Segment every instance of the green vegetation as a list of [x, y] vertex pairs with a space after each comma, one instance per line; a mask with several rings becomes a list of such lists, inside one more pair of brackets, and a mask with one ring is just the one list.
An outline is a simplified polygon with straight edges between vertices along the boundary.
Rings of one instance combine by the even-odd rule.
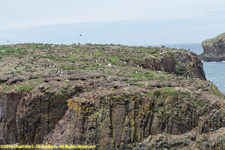
[[112, 61], [112, 64], [114, 64], [121, 59], [117, 56], [112, 56], [108, 58]]
[[159, 90], [155, 90], [157, 91], [154, 91], [153, 95], [157, 97], [158, 97], [162, 94], [161, 93]]
[[102, 51], [96, 51], [98, 52], [93, 52], [94, 57], [95, 56], [99, 56], [104, 54], [104, 52]]
[[10, 86], [4, 85], [3, 88], [4, 91], [8, 91], [14, 88]]
[[145, 84], [141, 83], [137, 83], [136, 85], [139, 86], [143, 86]]
[[31, 68], [33, 67], [29, 66], [26, 66], [24, 70], [28, 72], [35, 72], [35, 70]]
[[18, 57], [22, 57], [22, 56], [26, 55], [27, 50], [26, 52], [26, 50], [22, 48], [18, 48], [5, 46], [1, 46], [0, 49], [0, 56], [3, 55], [9, 55]]
[[18, 88], [19, 91], [31, 91], [32, 89], [32, 87], [28, 85], [23, 85], [23, 86]]
[[77, 60], [78, 59], [78, 55], [70, 55], [69, 57], [65, 58], [58, 59], [54, 58], [56, 61], [59, 60], [68, 61], [72, 62]]
[[166, 95], [171, 96], [175, 96], [179, 95], [179, 92], [175, 91], [175, 88], [173, 87], [166, 87], [164, 88], [163, 89], [163, 94]]
[[153, 93], [152, 95], [152, 92], [148, 92], [147, 95], [148, 97], [152, 97]]
[[38, 85], [40, 84], [41, 79], [40, 78], [38, 79], [34, 79], [28, 80], [22, 83], [18, 83], [17, 86], [18, 84], [18, 91], [30, 91]]
[[65, 70], [63, 71], [68, 70], [75, 70], [77, 68], [73, 65], [65, 64], [60, 64], [59, 67], [60, 70]]

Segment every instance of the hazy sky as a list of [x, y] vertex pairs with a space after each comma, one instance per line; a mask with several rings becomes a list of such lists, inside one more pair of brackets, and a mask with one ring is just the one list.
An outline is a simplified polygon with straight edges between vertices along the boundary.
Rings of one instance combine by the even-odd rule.
[[[225, 32], [225, 0], [1, 0], [0, 11], [0, 44], [5, 44], [8, 39], [12, 43], [26, 43], [30, 42], [43, 43], [63, 43], [68, 44], [80, 42], [81, 43], [110, 43], [132, 45], [146, 45], [165, 44], [188, 43], [199, 43], [204, 40]], [[80, 38], [79, 34], [83, 34]]]

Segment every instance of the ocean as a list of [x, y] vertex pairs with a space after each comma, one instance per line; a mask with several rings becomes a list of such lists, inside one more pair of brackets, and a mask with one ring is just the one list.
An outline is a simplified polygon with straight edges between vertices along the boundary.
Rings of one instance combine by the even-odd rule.
[[[209, 80], [213, 82], [218, 88], [221, 92], [225, 93], [225, 62], [203, 62], [203, 67], [207, 80]], [[203, 48], [202, 48], [200, 43], [191, 43], [189, 44], [169, 44], [165, 45], [166, 47], [173, 48], [180, 48], [189, 49], [197, 54], [201, 54], [203, 52]]]

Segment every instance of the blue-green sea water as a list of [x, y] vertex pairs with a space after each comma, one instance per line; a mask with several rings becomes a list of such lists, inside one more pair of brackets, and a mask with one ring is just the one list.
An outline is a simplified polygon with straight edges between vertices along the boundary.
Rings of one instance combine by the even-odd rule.
[[[218, 88], [221, 92], [225, 93], [225, 62], [203, 62], [203, 68], [206, 75], [207, 80], [209, 80], [213, 82]], [[191, 44], [171, 44], [165, 45], [166, 47], [175, 48], [180, 48], [189, 49], [197, 54], [201, 54], [203, 52], [203, 48], [202, 48], [200, 43], [193, 43]]]

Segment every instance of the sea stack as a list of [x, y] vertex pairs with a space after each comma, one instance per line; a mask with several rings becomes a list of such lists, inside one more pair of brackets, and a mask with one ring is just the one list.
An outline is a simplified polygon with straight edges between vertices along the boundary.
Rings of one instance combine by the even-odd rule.
[[211, 61], [217, 61], [215, 62], [221, 61], [225, 61], [225, 33], [223, 33], [213, 38], [209, 39], [206, 40], [202, 42], [202, 46], [204, 50], [202, 54], [201, 53], [200, 57], [202, 60], [210, 62]]

